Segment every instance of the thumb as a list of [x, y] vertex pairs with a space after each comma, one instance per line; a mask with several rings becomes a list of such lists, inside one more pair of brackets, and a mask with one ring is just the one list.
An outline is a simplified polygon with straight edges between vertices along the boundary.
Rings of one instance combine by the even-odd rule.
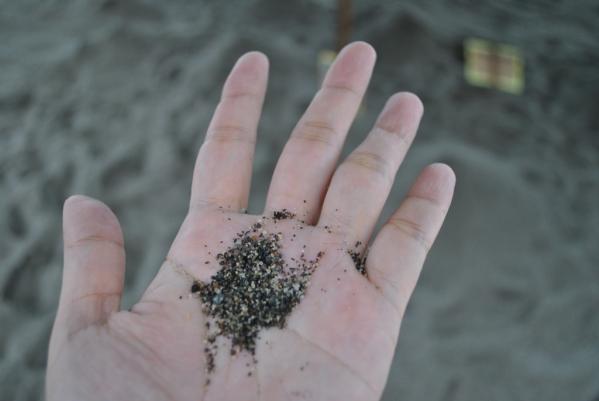
[[125, 256], [122, 231], [118, 220], [112, 211], [102, 202], [80, 195], [69, 197], [65, 202], [63, 214], [64, 248], [64, 267], [61, 293], [55, 326], [55, 334], [68, 336], [88, 326], [106, 321], [110, 314], [118, 311], [123, 288], [125, 267]]

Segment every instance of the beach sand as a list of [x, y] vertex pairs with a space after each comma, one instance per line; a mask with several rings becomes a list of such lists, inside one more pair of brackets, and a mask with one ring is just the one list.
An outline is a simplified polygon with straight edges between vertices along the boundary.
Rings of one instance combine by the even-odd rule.
[[[444, 161], [454, 167], [458, 178], [455, 200], [407, 312], [384, 400], [527, 400], [599, 400], [599, 109], [599, 32], [596, 28], [599, 10], [593, 1], [564, 2], [530, 1], [425, 1], [354, 2], [353, 39], [369, 40], [378, 50], [378, 63], [363, 110], [350, 133], [346, 150], [360, 142], [387, 97], [397, 90], [411, 90], [422, 97], [426, 110], [420, 133], [404, 164], [384, 214], [385, 218], [398, 205], [410, 182], [427, 162]], [[23, 401], [41, 399], [49, 334], [58, 298], [62, 259], [60, 227], [62, 202], [69, 194], [82, 193], [102, 199], [117, 213], [124, 228], [127, 253], [125, 308], [137, 299], [156, 272], [186, 210], [193, 162], [228, 69], [243, 51], [258, 49], [271, 57], [271, 76], [256, 156], [250, 211], [260, 212], [275, 161], [291, 129], [317, 87], [315, 60], [320, 49], [331, 48], [335, 42], [333, 2], [311, 0], [284, 2], [274, 0], [194, 2], [84, 0], [39, 2], [29, 1], [0, 1], [0, 360], [0, 400]], [[468, 86], [463, 80], [459, 44], [468, 35], [515, 44], [525, 53], [527, 81], [523, 96], [515, 96]]]

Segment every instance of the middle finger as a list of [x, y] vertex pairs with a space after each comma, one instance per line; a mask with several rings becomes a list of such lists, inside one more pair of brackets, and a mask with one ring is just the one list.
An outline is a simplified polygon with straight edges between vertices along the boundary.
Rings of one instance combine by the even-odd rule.
[[294, 129], [277, 164], [268, 193], [265, 212], [285, 208], [297, 214], [298, 218], [309, 224], [315, 223], [326, 189], [342, 148], [346, 135], [359, 107], [369, 82], [376, 56], [374, 49], [364, 42], [357, 42], [344, 47], [329, 70], [320, 89], [315, 96], [312, 102]]

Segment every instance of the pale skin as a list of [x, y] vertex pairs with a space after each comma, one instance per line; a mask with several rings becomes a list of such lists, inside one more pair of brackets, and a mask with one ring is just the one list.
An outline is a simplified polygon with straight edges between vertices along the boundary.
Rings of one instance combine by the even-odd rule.
[[[262, 53], [250, 52], [240, 58], [228, 77], [194, 169], [189, 210], [159, 272], [137, 304], [130, 311], [120, 310], [125, 264], [123, 236], [116, 216], [101, 202], [80, 195], [69, 198], [64, 205], [64, 271], [60, 300], [50, 344], [46, 385], [47, 400], [175, 400], [179, 401], [222, 400], [378, 400], [385, 386], [399, 332], [401, 320], [427, 254], [443, 222], [453, 194], [455, 176], [448, 166], [436, 163], [423, 169], [397, 210], [378, 233], [372, 233], [400, 165], [416, 133], [424, 107], [414, 94], [398, 93], [391, 97], [361, 145], [339, 164], [340, 150], [370, 79], [376, 56], [371, 46], [358, 41], [347, 46], [336, 59], [317, 94], [291, 134], [273, 174], [264, 211], [261, 215], [246, 214], [256, 133], [267, 83], [268, 61]], [[325, 252], [301, 302], [288, 317], [286, 327], [262, 330], [256, 345], [255, 357], [243, 352], [230, 356], [228, 338], [220, 338], [214, 372], [207, 373], [205, 352], [206, 318], [200, 300], [189, 295], [193, 279], [208, 281], [218, 267], [214, 256], [231, 245], [235, 233], [247, 228], [262, 217], [284, 208], [296, 213], [296, 219], [267, 223], [265, 229], [283, 233], [282, 252], [286, 260], [300, 254], [303, 246], [308, 259]], [[371, 246], [367, 262], [367, 277], [359, 274], [347, 252], [358, 241]]]

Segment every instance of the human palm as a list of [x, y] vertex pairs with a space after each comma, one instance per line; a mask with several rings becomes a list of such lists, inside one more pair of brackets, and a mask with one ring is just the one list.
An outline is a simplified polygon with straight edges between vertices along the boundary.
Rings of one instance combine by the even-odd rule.
[[[292, 133], [275, 170], [264, 213], [256, 216], [243, 213], [247, 203], [256, 130], [266, 85], [268, 64], [263, 54], [249, 53], [239, 60], [229, 77], [195, 165], [189, 211], [157, 276], [136, 305], [129, 311], [119, 311], [125, 265], [122, 233], [116, 218], [103, 203], [79, 195], [66, 200], [64, 214], [65, 263], [61, 298], [50, 345], [47, 379], [47, 398], [51, 400], [378, 400], [384, 387], [398, 335], [401, 318], [427, 252], [442, 223], [453, 193], [454, 177], [449, 167], [438, 164], [427, 167], [419, 176], [399, 209], [371, 242], [372, 232], [400, 163], [415, 134], [423, 108], [416, 96], [404, 93], [391, 97], [368, 137], [339, 167], [335, 168], [343, 141], [367, 86], [374, 63], [375, 53], [368, 44], [354, 43], [343, 50], [325, 78], [322, 87]], [[215, 256], [231, 247], [236, 234], [247, 229], [260, 220], [266, 232], [281, 233], [281, 252], [285, 260], [312, 259], [323, 252], [302, 299], [287, 318], [284, 328], [263, 328], [256, 341], [255, 355], [247, 351], [231, 354], [230, 338], [218, 336], [213, 370], [208, 368], [206, 315], [199, 299], [189, 294], [193, 281], [207, 282], [220, 268]], [[349, 252], [364, 254], [367, 243], [372, 242], [363, 275]], [[272, 212], [283, 209], [293, 211], [294, 218], [274, 221]]]

